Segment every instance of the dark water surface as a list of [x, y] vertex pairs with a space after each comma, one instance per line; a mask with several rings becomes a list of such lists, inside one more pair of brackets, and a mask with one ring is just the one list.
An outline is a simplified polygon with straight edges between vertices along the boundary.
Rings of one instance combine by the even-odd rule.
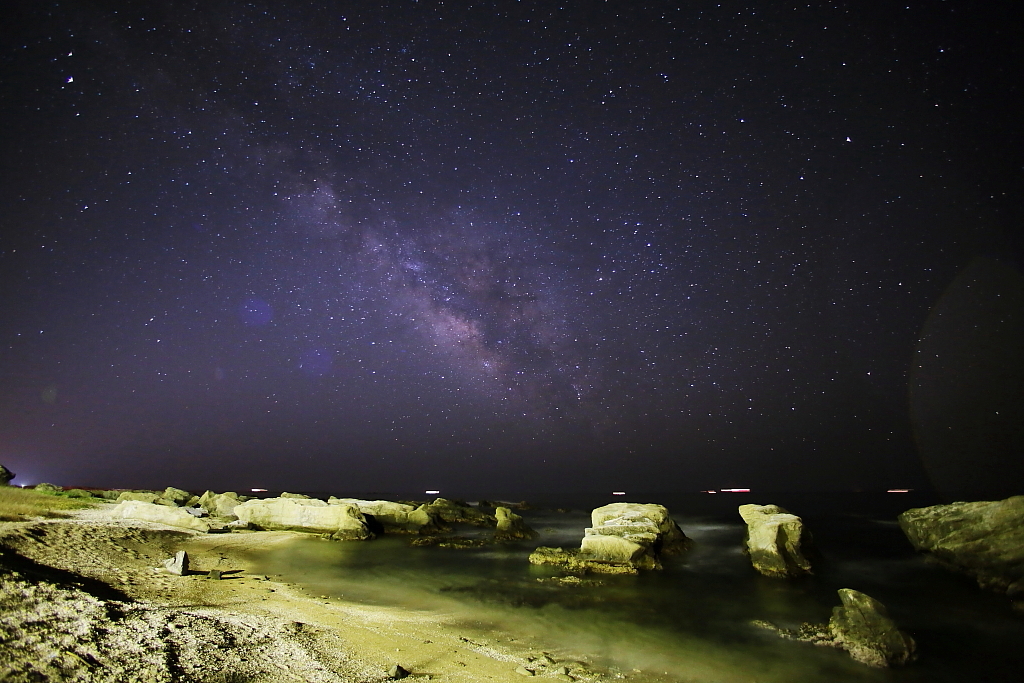
[[[914, 553], [894, 521], [900, 510], [936, 502], [915, 496], [855, 494], [685, 495], [629, 495], [627, 501], [664, 503], [695, 546], [687, 554], [666, 558], [664, 571], [631, 576], [595, 576], [601, 586], [564, 587], [537, 580], [558, 575], [552, 568], [531, 566], [526, 559], [535, 545], [578, 546], [592, 508], [611, 501], [608, 497], [548, 500], [542, 503], [574, 508], [569, 513], [540, 509], [521, 512], [540, 535], [536, 541], [468, 549], [413, 548], [408, 537], [392, 536], [361, 543], [335, 543], [311, 539], [265, 555], [262, 570], [324, 594], [366, 603], [456, 614], [479, 631], [514, 634], [520, 644], [533, 644], [565, 657], [587, 657], [596, 664], [681, 681], [756, 681], [760, 683], [1019, 681], [1024, 670], [1024, 617], [1012, 611], [1008, 598], [980, 590], [972, 580], [931, 565]], [[791, 628], [805, 621], [827, 622], [839, 588], [855, 588], [884, 602], [894, 620], [918, 642], [918, 661], [898, 670], [877, 670], [855, 663], [844, 652], [786, 640], [750, 625], [755, 618]], [[741, 551], [745, 528], [735, 508], [744, 502], [776, 503], [803, 517], [815, 540], [814, 576], [796, 581], [770, 579], [756, 574]], [[459, 535], [483, 534], [482, 530], [462, 528]]]

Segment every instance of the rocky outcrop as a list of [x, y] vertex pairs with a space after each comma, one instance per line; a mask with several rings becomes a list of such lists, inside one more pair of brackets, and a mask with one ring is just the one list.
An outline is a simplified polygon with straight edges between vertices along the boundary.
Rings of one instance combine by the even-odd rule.
[[804, 546], [808, 544], [809, 535], [804, 528], [802, 519], [775, 505], [762, 505], [748, 504], [739, 506], [739, 513], [747, 525], [746, 550], [755, 569], [766, 576], [782, 578], [791, 578], [811, 573], [811, 564], [802, 554]]
[[0, 485], [9, 485], [10, 481], [14, 479], [16, 475], [2, 464], [0, 464]]
[[418, 507], [406, 504], [382, 500], [366, 500], [332, 497], [327, 500], [329, 505], [355, 505], [363, 515], [372, 517], [372, 521], [377, 523], [385, 533], [432, 533], [440, 530], [439, 518], [427, 511], [425, 504]]
[[904, 533], [915, 548], [947, 567], [973, 576], [982, 587], [1004, 592], [1012, 596], [1024, 595], [1024, 496], [1015, 496], [1001, 501], [956, 502], [951, 504], [912, 509], [898, 515], [898, 522]]
[[536, 536], [536, 532], [526, 525], [521, 516], [513, 512], [509, 508], [500, 506], [495, 509], [496, 525], [495, 540], [500, 541], [529, 539]]
[[238, 495], [234, 492], [226, 492], [218, 494], [208, 490], [196, 501], [198, 506], [207, 511], [211, 516], [224, 518], [237, 519], [234, 513], [234, 509], [241, 501]]
[[882, 603], [863, 593], [850, 589], [840, 589], [838, 593], [842, 604], [834, 608], [828, 627], [835, 646], [848, 651], [853, 660], [875, 667], [886, 667], [902, 665], [913, 659], [916, 644], [910, 636], [899, 630], [888, 614]]
[[241, 520], [247, 522], [256, 528], [268, 530], [287, 530], [321, 534], [329, 537], [333, 540], [365, 540], [373, 537], [366, 520], [357, 506], [350, 504], [329, 505], [320, 499], [288, 498], [277, 498], [249, 500], [234, 507], [234, 514]]
[[842, 604], [834, 608], [830, 621], [826, 624], [805, 623], [797, 630], [784, 629], [766, 621], [753, 621], [752, 625], [770, 630], [785, 638], [846, 650], [853, 659], [869, 666], [881, 668], [904, 665], [914, 659], [916, 646], [912, 637], [900, 630], [889, 616], [882, 603], [863, 593], [850, 589], [840, 589], [838, 593]]
[[462, 523], [476, 526], [491, 527], [496, 526], [496, 518], [473, 507], [442, 498], [437, 499], [420, 507], [426, 511], [446, 523]]
[[123, 500], [111, 512], [112, 518], [133, 519], [160, 523], [171, 526], [205, 532], [210, 531], [210, 523], [194, 516], [185, 509], [136, 500]]
[[606, 573], [635, 573], [640, 569], [661, 569], [660, 554], [682, 551], [690, 545], [690, 541], [670, 517], [666, 508], [656, 504], [614, 503], [592, 510], [592, 527], [587, 528], [579, 550], [539, 547], [530, 556], [530, 563], [556, 565], [567, 571], [590, 571]]

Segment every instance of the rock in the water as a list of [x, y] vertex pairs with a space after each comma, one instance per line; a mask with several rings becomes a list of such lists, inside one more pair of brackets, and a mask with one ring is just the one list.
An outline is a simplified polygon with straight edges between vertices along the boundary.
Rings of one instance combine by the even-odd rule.
[[767, 576], [784, 578], [801, 576], [812, 572], [810, 562], [802, 555], [802, 549], [809, 539], [801, 518], [788, 512], [779, 506], [747, 504], [739, 506], [739, 513], [747, 525], [747, 550], [754, 568], [759, 572]]
[[1018, 591], [1024, 578], [1024, 496], [1015, 496], [1000, 501], [956, 502], [951, 504], [911, 509], [898, 516], [899, 525], [913, 546], [949, 568], [974, 576], [982, 587], [1013, 594]]
[[177, 527], [207, 532], [211, 529], [209, 523], [190, 514], [184, 509], [135, 500], [126, 500], [119, 503], [111, 512], [111, 516], [116, 518], [133, 519], [155, 522]]
[[661, 569], [659, 555], [664, 552], [677, 552], [689, 546], [690, 541], [671, 518], [664, 506], [654, 504], [614, 503], [592, 510], [592, 527], [587, 528], [579, 550], [539, 547], [530, 556], [530, 563], [556, 565], [568, 571], [592, 571], [604, 573], [636, 573], [638, 569]]
[[536, 536], [536, 532], [526, 525], [521, 516], [513, 512], [509, 508], [500, 506], [495, 509], [496, 524], [495, 539], [500, 541], [511, 540], [529, 539]]
[[207, 490], [198, 500], [198, 505], [207, 511], [211, 516], [227, 518], [235, 518], [234, 509], [241, 501], [235, 492], [226, 492], [219, 494]]
[[916, 644], [911, 637], [898, 629], [881, 603], [865, 594], [851, 589], [840, 589], [838, 593], [843, 605], [834, 608], [828, 627], [836, 646], [848, 651], [852, 658], [869, 666], [884, 667], [902, 665], [913, 659]]
[[439, 518], [427, 511], [423, 505], [416, 507], [406, 504], [382, 500], [365, 500], [345, 498], [340, 499], [333, 496], [327, 500], [329, 505], [355, 505], [363, 515], [372, 516], [373, 520], [378, 523], [385, 533], [432, 533], [440, 530]]
[[411, 673], [400, 665], [396, 664], [389, 670], [389, 677], [396, 680], [405, 678], [409, 676]]
[[9, 485], [10, 481], [14, 479], [16, 475], [2, 464], [0, 464], [0, 485]]
[[367, 525], [366, 520], [357, 506], [349, 504], [329, 505], [322, 500], [302, 498], [285, 497], [279, 498], [249, 500], [236, 506], [233, 512], [238, 518], [262, 529], [299, 531], [329, 535], [332, 540], [366, 540], [374, 537]]
[[473, 507], [442, 498], [437, 498], [432, 502], [424, 505], [420, 508], [447, 523], [462, 523], [486, 527], [494, 527], [496, 523], [496, 518]]
[[173, 557], [164, 561], [163, 566], [171, 573], [179, 576], [183, 576], [188, 572], [189, 564], [189, 559], [186, 551], [177, 551]]

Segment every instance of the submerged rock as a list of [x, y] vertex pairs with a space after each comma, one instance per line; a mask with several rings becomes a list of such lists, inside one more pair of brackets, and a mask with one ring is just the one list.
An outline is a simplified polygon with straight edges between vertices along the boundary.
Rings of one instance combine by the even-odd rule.
[[784, 629], [765, 621], [755, 620], [751, 625], [773, 631], [783, 638], [846, 650], [853, 659], [869, 666], [881, 668], [904, 665], [915, 658], [915, 641], [896, 626], [881, 603], [868, 595], [852, 589], [839, 589], [838, 593], [842, 604], [834, 608], [830, 621], [826, 624], [805, 623], [797, 630]]
[[762, 505], [749, 504], [739, 506], [739, 513], [747, 525], [746, 550], [755, 569], [762, 574], [770, 577], [791, 578], [811, 573], [811, 563], [802, 555], [802, 549], [809, 540], [809, 534], [804, 528], [802, 519], [775, 505]]
[[569, 572], [636, 573], [640, 569], [661, 569], [660, 554], [680, 551], [689, 546], [690, 541], [671, 518], [664, 506], [654, 504], [614, 503], [592, 510], [592, 527], [587, 528], [579, 550], [567, 550], [559, 548], [539, 547], [530, 556], [530, 563], [559, 566]]
[[499, 541], [529, 539], [536, 536], [536, 532], [526, 525], [521, 516], [513, 512], [507, 507], [498, 506], [495, 511], [496, 523], [496, 529], [494, 538]]
[[424, 505], [420, 508], [447, 523], [462, 523], [486, 527], [495, 527], [497, 522], [496, 518], [475, 508], [442, 498], [437, 498], [432, 502]]
[[185, 509], [136, 500], [123, 500], [110, 513], [113, 518], [133, 519], [160, 523], [171, 526], [205, 532], [210, 530], [209, 523], [192, 515]]
[[911, 509], [897, 516], [898, 522], [904, 533], [915, 548], [947, 567], [973, 576], [982, 587], [1008, 593], [1013, 596], [1024, 592], [1024, 496], [1015, 496], [1000, 501], [955, 502], [951, 504]]
[[239, 519], [261, 529], [270, 530], [290, 530], [328, 535], [333, 540], [366, 540], [374, 537], [358, 507], [350, 504], [329, 505], [322, 500], [302, 498], [285, 497], [266, 499], [250, 500], [235, 506], [234, 513]]
[[867, 595], [852, 589], [840, 589], [838, 593], [843, 605], [835, 607], [828, 625], [829, 631], [834, 639], [835, 646], [847, 650], [852, 658], [869, 666], [886, 667], [902, 665], [913, 659], [916, 644], [910, 636], [899, 630], [888, 614], [882, 603]]
[[363, 515], [371, 516], [373, 521], [377, 522], [385, 533], [407, 533], [420, 534], [433, 533], [440, 530], [439, 518], [427, 510], [425, 504], [418, 507], [406, 504], [383, 500], [376, 500], [372, 501], [356, 499], [331, 497], [327, 500], [329, 505], [355, 505]]

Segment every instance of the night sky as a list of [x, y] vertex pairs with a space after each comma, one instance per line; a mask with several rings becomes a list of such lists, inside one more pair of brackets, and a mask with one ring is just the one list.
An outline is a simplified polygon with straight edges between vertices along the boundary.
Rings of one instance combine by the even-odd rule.
[[1012, 3], [450, 2], [31, 1], [5, 3], [0, 48], [0, 462], [19, 474], [15, 483], [232, 489], [470, 491], [694, 490], [723, 486], [826, 490], [929, 486], [929, 468], [919, 456], [908, 398], [916, 349], [933, 308], [965, 269], [996, 262], [1011, 290], [1022, 263], [1022, 29]]

